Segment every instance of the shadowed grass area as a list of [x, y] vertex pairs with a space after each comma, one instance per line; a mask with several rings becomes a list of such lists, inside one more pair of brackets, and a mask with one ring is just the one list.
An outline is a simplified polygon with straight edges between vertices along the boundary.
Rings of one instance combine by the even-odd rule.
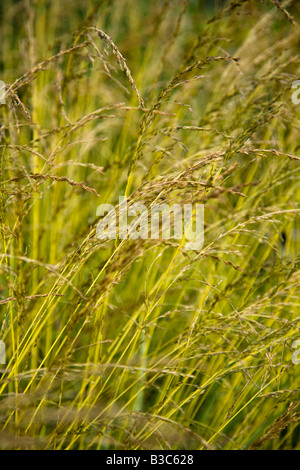
[[[0, 449], [299, 449], [299, 364], [292, 362], [293, 342], [300, 340], [299, 323], [300, 246], [299, 123], [300, 106], [292, 102], [293, 82], [299, 79], [300, 8], [297, 1], [239, 1], [225, 2], [177, 1], [99, 0], [81, 1], [6, 0], [1, 12], [1, 79], [6, 85], [6, 103], [1, 105], [0, 176], [0, 340], [6, 344], [6, 364], [1, 365], [0, 394]], [[158, 203], [202, 203], [205, 208], [204, 244], [201, 250], [188, 252], [179, 240], [99, 240], [96, 235], [97, 207], [104, 202], [117, 206], [122, 195], [149, 208]]]

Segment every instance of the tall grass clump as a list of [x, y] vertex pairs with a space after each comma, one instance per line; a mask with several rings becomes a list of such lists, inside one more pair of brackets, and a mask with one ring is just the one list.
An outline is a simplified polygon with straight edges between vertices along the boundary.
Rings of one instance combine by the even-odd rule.
[[[300, 339], [299, 324], [300, 316], [299, 145], [300, 106], [292, 102], [292, 83], [299, 78], [299, 2], [256, 1], [210, 2], [191, 0], [160, 1], [100, 0], [81, 1], [7, 0], [1, 3], [1, 80], [6, 83], [5, 104], [1, 104], [0, 181], [1, 264], [0, 269], [0, 339], [6, 345], [6, 364], [0, 365], [0, 449], [300, 449], [299, 364], [292, 361], [293, 343]], [[199, 251], [187, 251], [179, 240], [98, 240], [96, 208], [103, 202], [118, 206], [119, 195], [127, 195], [128, 203], [141, 202], [149, 208], [155, 203], [202, 203], [205, 208], [204, 246]]]

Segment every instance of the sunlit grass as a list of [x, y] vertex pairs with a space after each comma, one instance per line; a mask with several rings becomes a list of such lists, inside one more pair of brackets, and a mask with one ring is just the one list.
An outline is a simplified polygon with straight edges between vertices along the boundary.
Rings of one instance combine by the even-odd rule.
[[[7, 85], [6, 105], [1, 105], [0, 182], [1, 261], [0, 274], [1, 339], [6, 345], [7, 364], [1, 365], [0, 398], [0, 448], [19, 449], [299, 449], [299, 365], [292, 363], [292, 342], [300, 338], [299, 327], [299, 235], [299, 106], [292, 103], [292, 83], [299, 78], [299, 5], [291, 1], [277, 7], [271, 2], [246, 1], [227, 3], [223, 10], [205, 8], [204, 2], [89, 1], [58, 2], [6, 0], [2, 13], [2, 79]], [[186, 251], [178, 240], [99, 240], [96, 236], [96, 210], [100, 203], [118, 204], [120, 194], [149, 207], [155, 202], [201, 203], [205, 204], [205, 241], [201, 251]]]

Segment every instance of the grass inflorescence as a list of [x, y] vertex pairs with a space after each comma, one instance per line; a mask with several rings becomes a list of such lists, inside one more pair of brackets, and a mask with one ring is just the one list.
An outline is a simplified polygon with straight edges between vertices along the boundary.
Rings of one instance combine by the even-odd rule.
[[[299, 128], [300, 105], [292, 103], [292, 83], [299, 78], [300, 9], [297, 1], [235, 1], [227, 2], [181, 1], [60, 1], [7, 0], [2, 8], [1, 79], [6, 84], [5, 103], [1, 105], [0, 177], [0, 339], [6, 345], [6, 364], [1, 364], [0, 395], [0, 449], [299, 449], [299, 364], [292, 362], [293, 344], [300, 336]], [[98, 240], [96, 208], [103, 202], [118, 206], [120, 194], [127, 196], [129, 205], [138, 202], [150, 209], [155, 203], [199, 203], [205, 206], [204, 246], [198, 251], [187, 251], [179, 240], [126, 239]]]

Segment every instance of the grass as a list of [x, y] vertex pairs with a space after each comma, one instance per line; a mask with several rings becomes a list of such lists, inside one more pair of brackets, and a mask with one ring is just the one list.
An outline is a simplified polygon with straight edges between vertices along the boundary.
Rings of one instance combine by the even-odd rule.
[[[2, 8], [1, 78], [6, 84], [6, 104], [1, 105], [0, 180], [1, 265], [0, 270], [0, 339], [5, 342], [7, 362], [1, 366], [0, 393], [0, 449], [299, 449], [299, 365], [292, 362], [292, 343], [299, 338], [299, 292], [300, 274], [299, 251], [299, 106], [292, 103], [292, 83], [299, 78], [299, 6], [297, 2], [255, 1], [214, 2], [180, 1], [59, 1], [7, 0]], [[156, 202], [205, 204], [204, 247], [198, 251], [188, 251], [177, 240], [98, 240], [96, 208], [102, 203], [118, 204], [119, 195], [127, 195], [129, 203], [140, 202], [149, 208]]]

